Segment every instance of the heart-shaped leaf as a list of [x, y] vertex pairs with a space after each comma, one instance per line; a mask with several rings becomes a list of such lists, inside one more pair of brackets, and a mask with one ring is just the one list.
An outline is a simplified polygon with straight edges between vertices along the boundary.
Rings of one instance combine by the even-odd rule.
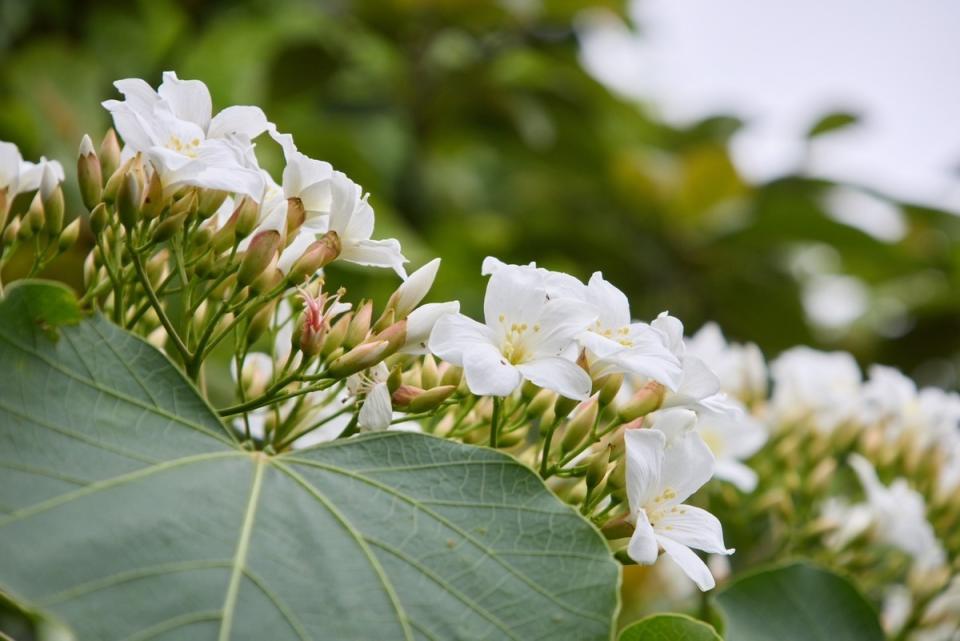
[[850, 582], [835, 574], [809, 564], [796, 563], [747, 575], [735, 581], [718, 595], [717, 601], [726, 620], [725, 637], [737, 641], [767, 641], [774, 639], [781, 641], [882, 641], [884, 636], [876, 614], [872, 607]]
[[274, 456], [242, 448], [182, 375], [154, 348], [99, 317], [58, 328], [59, 338], [52, 341], [32, 313], [62, 294], [49, 285], [29, 283], [10, 288], [0, 310], [0, 471], [0, 587], [28, 607], [51, 613], [84, 640], [371, 639], [608, 639], [617, 605], [618, 568], [596, 529], [553, 496], [533, 472], [504, 454], [417, 434], [387, 432]]
[[619, 641], [723, 641], [711, 625], [688, 616], [680, 614], [659, 614], [647, 617], [623, 629], [619, 637]]

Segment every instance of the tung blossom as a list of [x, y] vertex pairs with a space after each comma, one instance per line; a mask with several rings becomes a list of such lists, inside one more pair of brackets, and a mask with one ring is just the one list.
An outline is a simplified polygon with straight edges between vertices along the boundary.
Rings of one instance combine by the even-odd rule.
[[743, 462], [748, 459], [764, 445], [768, 436], [766, 427], [757, 420], [745, 413], [735, 419], [728, 414], [720, 414], [709, 412], [701, 414], [698, 418], [696, 429], [710, 449], [716, 459], [715, 474], [717, 478], [731, 483], [741, 491], [748, 493], [755, 489], [758, 481], [756, 472]]
[[56, 160], [47, 160], [44, 156], [36, 163], [24, 161], [17, 146], [13, 143], [0, 141], [0, 192], [6, 195], [7, 204], [18, 194], [34, 191], [40, 188], [44, 173], [48, 174], [55, 184], [63, 183], [65, 174], [62, 165]]
[[744, 344], [728, 343], [719, 327], [714, 322], [708, 322], [686, 342], [687, 352], [703, 361], [717, 374], [723, 391], [744, 402], [765, 399], [768, 387], [767, 380], [768, 374], [764, 357], [758, 346], [753, 343]]
[[212, 103], [209, 91], [203, 82], [196, 80], [180, 80], [174, 72], [164, 72], [162, 83], [156, 91], [141, 79], [124, 79], [113, 83], [126, 99], [103, 101], [103, 106], [112, 114], [115, 127], [126, 145], [125, 153], [142, 152], [160, 174], [165, 189], [188, 185], [235, 192], [259, 199], [263, 191], [263, 180], [252, 152], [251, 140], [271, 127], [261, 109], [251, 106], [231, 106], [212, 116]]
[[861, 387], [861, 373], [855, 360], [850, 354], [842, 352], [822, 352], [806, 347], [795, 347], [781, 354], [770, 366], [774, 385], [770, 402], [772, 418], [782, 426], [801, 421], [808, 421], [816, 428], [823, 431], [831, 431], [845, 421], [854, 417], [858, 409]]
[[516, 266], [503, 266], [490, 276], [484, 300], [485, 323], [480, 323], [460, 314], [448, 314], [438, 320], [429, 339], [429, 349], [438, 357], [464, 369], [467, 385], [474, 394], [503, 397], [512, 393], [524, 379], [572, 399], [584, 400], [590, 395], [591, 379], [570, 357], [570, 347], [575, 344], [575, 338], [595, 320], [595, 314], [575, 299], [549, 297], [546, 280], [539, 271]]
[[654, 428], [629, 429], [625, 432], [627, 489], [630, 510], [629, 517], [636, 527], [626, 551], [633, 560], [641, 564], [654, 564], [661, 548], [703, 591], [714, 587], [715, 581], [708, 567], [693, 549], [716, 554], [731, 554], [734, 550], [724, 547], [721, 523], [717, 518], [703, 509], [682, 503], [711, 478], [715, 459], [702, 439], [691, 431], [697, 417], [688, 410], [677, 409], [661, 412]]

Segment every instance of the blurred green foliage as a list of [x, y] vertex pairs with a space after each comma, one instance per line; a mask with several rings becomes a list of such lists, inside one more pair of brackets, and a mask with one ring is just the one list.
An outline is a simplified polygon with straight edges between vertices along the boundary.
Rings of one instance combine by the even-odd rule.
[[[483, 292], [479, 261], [490, 253], [512, 262], [534, 261], [584, 277], [598, 269], [630, 295], [637, 317], [648, 318], [667, 308], [685, 320], [692, 331], [709, 319], [718, 321], [732, 338], [755, 340], [770, 355], [798, 342], [852, 350], [861, 360], [896, 364], [926, 382], [954, 386], [960, 346], [960, 217], [899, 203], [907, 233], [897, 242], [882, 241], [828, 216], [823, 199], [836, 185], [795, 176], [762, 185], [747, 185], [732, 164], [726, 144], [742, 123], [721, 115], [682, 129], [665, 125], [644, 108], [610, 92], [580, 68], [574, 23], [577, 12], [589, 5], [623, 13], [617, 0], [464, 2], [452, 0], [263, 1], [139, 0], [132, 1], [0, 0], [0, 139], [16, 141], [26, 157], [56, 156], [70, 168], [81, 134], [103, 132], [109, 123], [98, 102], [113, 95], [111, 80], [135, 75], [157, 85], [163, 69], [208, 82], [217, 106], [256, 103], [310, 155], [328, 160], [371, 191], [381, 236], [399, 235], [414, 266], [437, 254], [444, 258], [435, 299], [460, 298], [468, 312], [477, 313]], [[802, 304], [803, 274], [791, 257], [810, 247], [829, 257], [828, 270], [862, 279], [869, 291], [868, 310], [845, 331], [823, 333], [806, 318]], [[811, 113], [811, 138], [856, 122], [856, 115]], [[262, 143], [264, 163], [276, 171], [281, 161], [271, 142]], [[396, 284], [385, 276], [373, 284], [384, 292]], [[336, 276], [352, 282], [369, 276], [350, 273]]]

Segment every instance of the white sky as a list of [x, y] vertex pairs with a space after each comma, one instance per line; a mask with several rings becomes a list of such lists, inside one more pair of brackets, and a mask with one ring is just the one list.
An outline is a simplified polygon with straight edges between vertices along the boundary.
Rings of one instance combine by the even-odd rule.
[[830, 110], [852, 110], [864, 116], [862, 124], [821, 138], [812, 147], [805, 166], [809, 174], [843, 180], [910, 201], [960, 210], [960, 0], [843, 0], [803, 2], [792, 0], [635, 0], [632, 13], [640, 31], [640, 37], [597, 14], [585, 19], [583, 60], [590, 71], [619, 92], [653, 102], [669, 122], [684, 123], [709, 115], [729, 113], [748, 120], [748, 127], [732, 141], [735, 161], [745, 175], [756, 180], [769, 179], [804, 166], [803, 135], [817, 117]]

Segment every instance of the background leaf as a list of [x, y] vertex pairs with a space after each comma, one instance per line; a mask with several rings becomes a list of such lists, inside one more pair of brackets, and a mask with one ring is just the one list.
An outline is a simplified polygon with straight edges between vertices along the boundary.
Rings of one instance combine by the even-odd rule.
[[686, 615], [678, 614], [661, 614], [648, 617], [625, 628], [619, 636], [619, 641], [722, 641], [721, 638], [711, 626]]
[[882, 641], [884, 636], [875, 612], [871, 606], [849, 581], [839, 576], [814, 566], [798, 563], [747, 575], [735, 581], [718, 595], [717, 602], [726, 619], [726, 637], [733, 641], [873, 641]]
[[238, 446], [206, 404], [161, 353], [99, 317], [61, 328], [56, 343], [42, 334], [31, 311], [41, 302], [61, 295], [59, 289], [36, 282], [12, 288], [0, 305], [0, 359], [13, 374], [0, 379], [0, 574], [0, 587], [31, 609], [49, 612], [72, 627], [80, 639], [424, 639], [608, 639], [617, 604], [618, 569], [596, 529], [548, 492], [538, 476], [508, 456], [423, 435], [389, 432], [270, 457]]

